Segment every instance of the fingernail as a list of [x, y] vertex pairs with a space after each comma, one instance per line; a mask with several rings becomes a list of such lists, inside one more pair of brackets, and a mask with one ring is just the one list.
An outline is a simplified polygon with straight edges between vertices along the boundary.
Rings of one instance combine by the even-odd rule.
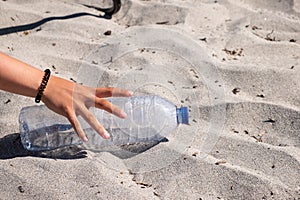
[[129, 95], [132, 96], [133, 95], [133, 91], [128, 91]]
[[110, 137], [110, 135], [105, 129], [104, 133], [104, 137], [105, 139], [109, 139]]
[[85, 136], [83, 139], [84, 142], [88, 142], [88, 138]]
[[126, 118], [127, 116], [127, 114], [123, 111], [121, 111], [120, 115], [122, 118]]

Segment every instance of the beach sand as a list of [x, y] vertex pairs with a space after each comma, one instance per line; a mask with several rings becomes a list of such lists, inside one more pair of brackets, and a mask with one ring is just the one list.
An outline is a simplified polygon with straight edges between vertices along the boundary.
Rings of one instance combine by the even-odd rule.
[[50, 68], [54, 75], [89, 85], [123, 87], [134, 91], [135, 95], [148, 94], [157, 94], [179, 105], [188, 106], [190, 111], [190, 124], [180, 126], [177, 131], [169, 135], [168, 140], [136, 154], [124, 157], [106, 152], [93, 152], [75, 147], [49, 152], [29, 152], [22, 147], [19, 134], [18, 116], [22, 107], [34, 105], [34, 100], [0, 91], [0, 199], [272, 199], [300, 199], [300, 2], [296, 0], [239, 0], [207, 0], [203, 1], [189, 0], [124, 0], [121, 10], [109, 20], [100, 16], [100, 12], [83, 4], [101, 7], [109, 5], [108, 1], [78, 0], [65, 1], [27, 0], [2, 0], [0, 4], [0, 51], [12, 56], [41, 69]]

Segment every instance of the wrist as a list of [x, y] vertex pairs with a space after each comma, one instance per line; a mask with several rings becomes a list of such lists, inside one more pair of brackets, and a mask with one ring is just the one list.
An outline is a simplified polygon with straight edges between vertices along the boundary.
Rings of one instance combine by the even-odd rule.
[[47, 87], [45, 89], [41, 99], [44, 103], [48, 100], [60, 98], [65, 98], [61, 96], [59, 95], [66, 94], [66, 91], [68, 91], [68, 94], [73, 91], [74, 83], [72, 82], [56, 76], [51, 75], [48, 81]]

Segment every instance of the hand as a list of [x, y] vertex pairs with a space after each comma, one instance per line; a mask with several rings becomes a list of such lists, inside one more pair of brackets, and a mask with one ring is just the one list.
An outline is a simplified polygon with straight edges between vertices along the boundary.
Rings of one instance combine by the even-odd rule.
[[[54, 76], [50, 76], [47, 86], [43, 93], [42, 100], [46, 105], [49, 108], [53, 111], [68, 118], [74, 129], [80, 138], [84, 141], [88, 140], [76, 116], [82, 116], [90, 125], [93, 128], [104, 138], [109, 138], [109, 135], [103, 127], [99, 123], [94, 115], [89, 110], [90, 107], [94, 107], [105, 110], [122, 118], [126, 118], [126, 114], [103, 98], [114, 96], [119, 96], [128, 97], [132, 95], [132, 93], [126, 90], [111, 88], [93, 88], [76, 84], [73, 82]], [[0, 52], [0, 89], [17, 94], [31, 97], [35, 97], [43, 76], [44, 72], [25, 63]]]
[[93, 113], [89, 111], [89, 107], [95, 107], [104, 110], [117, 116], [124, 119], [127, 115], [120, 109], [103, 98], [114, 96], [128, 97], [132, 95], [132, 92], [126, 90], [114, 88], [93, 88], [77, 84], [73, 82], [54, 76], [50, 76], [48, 83], [43, 95], [42, 100], [48, 108], [57, 113], [66, 117], [70, 122], [80, 138], [85, 142], [89, 141], [86, 135], [82, 129], [77, 117], [79, 115], [83, 117], [94, 130], [104, 138], [107, 139], [110, 137], [106, 130], [104, 129], [93, 114]]

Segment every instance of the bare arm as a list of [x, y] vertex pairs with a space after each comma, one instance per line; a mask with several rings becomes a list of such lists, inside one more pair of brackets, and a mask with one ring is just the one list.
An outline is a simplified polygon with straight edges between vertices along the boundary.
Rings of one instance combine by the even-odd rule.
[[[122, 118], [126, 118], [126, 114], [118, 108], [102, 98], [114, 96], [123, 96], [127, 97], [132, 95], [132, 93], [126, 90], [114, 88], [93, 88], [76, 84], [73, 82], [51, 75], [42, 97], [42, 100], [48, 108], [55, 112], [68, 118], [68, 119], [79, 136], [83, 141], [87, 141], [86, 135], [83, 131], [77, 118], [78, 115], [82, 116], [102, 137], [109, 138], [109, 135], [103, 127], [99, 123], [96, 118], [88, 109], [91, 107], [96, 107], [105, 110]], [[44, 72], [40, 70], [0, 52], [0, 89], [13, 93], [30, 97], [34, 97], [36, 96], [44, 74]]]
[[26, 96], [33, 97], [37, 94], [38, 89], [43, 76], [43, 71], [39, 70], [20, 61], [6, 55], [0, 52], [0, 89], [3, 90], [13, 93], [14, 93]]

